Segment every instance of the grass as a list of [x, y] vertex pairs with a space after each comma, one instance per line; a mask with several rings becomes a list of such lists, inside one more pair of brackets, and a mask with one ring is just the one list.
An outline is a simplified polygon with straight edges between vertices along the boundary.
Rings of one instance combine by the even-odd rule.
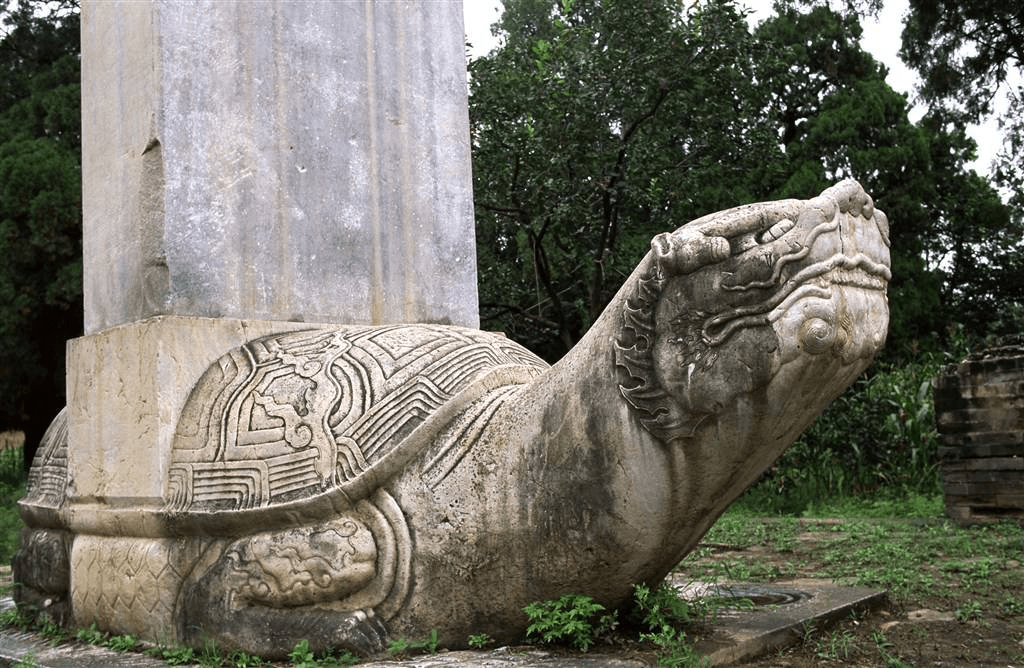
[[[903, 505], [893, 500], [882, 501], [842, 499], [829, 506], [822, 504], [816, 516], [769, 518], [754, 516], [750, 507], [741, 504], [727, 511], [705, 536], [701, 547], [683, 561], [680, 568], [703, 579], [724, 579], [766, 582], [799, 574], [802, 565], [814, 561], [817, 577], [829, 577], [843, 584], [886, 588], [897, 601], [932, 595], [943, 590], [969, 591], [998, 597], [1001, 611], [1024, 610], [1024, 599], [1016, 594], [1024, 588], [1024, 569], [1003, 567], [1021, 560], [1024, 530], [1015, 522], [960, 528], [941, 516], [941, 497], [907, 499]], [[797, 548], [797, 534], [814, 530], [826, 538]], [[743, 554], [758, 546], [775, 554], [772, 560], [763, 559], [761, 551]], [[900, 516], [901, 509], [911, 509], [910, 516]], [[723, 556], [707, 559], [716, 549]]]
[[[798, 516], [760, 516], [750, 503], [735, 504], [720, 518], [699, 547], [678, 566], [689, 580], [768, 582], [799, 578], [829, 579], [841, 585], [862, 586], [888, 590], [889, 602], [883, 611], [827, 629], [807, 628], [801, 645], [785, 652], [787, 665], [806, 666], [843, 664], [874, 665], [898, 668], [949, 659], [955, 665], [1003, 666], [1024, 664], [1024, 651], [1019, 643], [1024, 634], [1024, 524], [1012, 521], [963, 528], [945, 518], [941, 498], [931, 494], [904, 497], [840, 498], [805, 508]], [[909, 623], [909, 612], [923, 609], [943, 613], [952, 622]], [[766, 659], [755, 666], [776, 665]]]
[[25, 494], [26, 476], [24, 471], [22, 449], [23, 435], [3, 431], [0, 435], [0, 485], [0, 563], [9, 565], [18, 548], [20, 539], [20, 530], [23, 525], [18, 511], [17, 502]]

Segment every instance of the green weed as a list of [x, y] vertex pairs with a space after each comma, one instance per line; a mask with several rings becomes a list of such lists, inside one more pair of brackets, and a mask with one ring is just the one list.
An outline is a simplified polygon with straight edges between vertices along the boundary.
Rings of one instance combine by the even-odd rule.
[[981, 619], [983, 609], [981, 603], [974, 601], [966, 601], [955, 610], [955, 615], [958, 621], [962, 622], [975, 621]]
[[480, 633], [469, 635], [467, 642], [468, 646], [474, 649], [481, 649], [493, 641], [487, 633], [482, 632]]
[[287, 657], [294, 668], [334, 668], [338, 666], [351, 666], [358, 663], [358, 658], [347, 652], [335, 657], [329, 654], [317, 659], [309, 648], [309, 640], [301, 640]]
[[57, 624], [52, 620], [48, 618], [36, 624], [36, 630], [40, 636], [49, 640], [55, 644], [61, 642], [67, 638], [68, 632]]
[[27, 653], [14, 663], [11, 664], [11, 668], [37, 668], [38, 665], [36, 661], [35, 656], [31, 653]]
[[[127, 652], [133, 650], [138, 643], [138, 639], [131, 635], [119, 635], [117, 636], [112, 636], [103, 643], [106, 647], [114, 651], [121, 652]], [[93, 631], [89, 631], [89, 638], [95, 638]], [[100, 644], [89, 640], [83, 640], [92, 644]]]
[[544, 643], [556, 643], [567, 642], [573, 647], [584, 652], [592, 645], [596, 637], [615, 623], [614, 613], [601, 615], [605, 608], [588, 596], [568, 594], [557, 600], [530, 603], [523, 610], [531, 622], [526, 630], [527, 637], [535, 637]]
[[847, 630], [837, 630], [815, 643], [815, 653], [818, 658], [833, 660], [847, 660], [852, 652], [858, 650], [853, 634]]
[[393, 656], [399, 656], [417, 653], [423, 653], [436, 654], [438, 647], [438, 634], [436, 629], [432, 629], [427, 639], [420, 641], [410, 641], [404, 638], [399, 638], [391, 641], [388, 650], [389, 654]]
[[709, 609], [705, 599], [688, 600], [681, 597], [675, 588], [664, 583], [653, 589], [645, 585], [634, 585], [634, 598], [638, 610], [642, 616], [642, 624], [649, 629], [659, 629], [667, 625], [671, 626], [682, 625], [704, 620], [707, 616]]
[[875, 644], [881, 658], [884, 668], [913, 668], [912, 664], [908, 663], [898, 656], [892, 653], [893, 645], [887, 639], [884, 633], [880, 630], [876, 630], [871, 633], [871, 639]]
[[76, 640], [91, 645], [102, 645], [105, 640], [105, 634], [97, 628], [97, 624], [94, 622], [87, 628], [79, 629], [75, 635]]
[[1018, 596], [1016, 597], [1008, 595], [999, 606], [1004, 614], [1011, 617], [1024, 615], [1024, 596]]
[[224, 659], [217, 644], [213, 639], [205, 639], [201, 650], [196, 658], [199, 665], [205, 668], [221, 668]]
[[23, 608], [13, 608], [0, 612], [0, 625], [7, 627], [16, 627], [23, 631], [31, 630], [35, 625], [34, 616], [29, 613]]
[[227, 659], [228, 665], [234, 668], [258, 668], [265, 665], [263, 659], [258, 656], [252, 656], [241, 650], [235, 650], [228, 654]]
[[190, 664], [194, 662], [195, 656], [195, 652], [191, 647], [181, 646], [158, 645], [158, 646], [146, 650], [145, 654], [156, 657], [173, 666]]
[[679, 627], [706, 618], [708, 611], [708, 606], [704, 599], [690, 601], [680, 597], [676, 589], [663, 583], [653, 590], [645, 585], [634, 585], [634, 598], [636, 606], [642, 617], [642, 625], [649, 630], [640, 633], [640, 640], [652, 642], [659, 647], [658, 657], [659, 665], [674, 668], [699, 668], [710, 665], [710, 660], [699, 654]]

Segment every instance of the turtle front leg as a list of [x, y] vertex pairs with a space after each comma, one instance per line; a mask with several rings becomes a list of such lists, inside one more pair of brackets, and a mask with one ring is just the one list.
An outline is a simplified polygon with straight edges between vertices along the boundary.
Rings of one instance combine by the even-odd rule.
[[365, 656], [384, 651], [388, 635], [386, 627], [371, 609], [340, 609], [339, 602], [367, 587], [375, 579], [377, 552], [373, 534], [362, 522], [351, 517], [344, 517], [322, 524], [279, 531], [258, 533], [231, 543], [206, 574], [194, 581], [184, 593], [182, 614], [185, 626], [183, 630], [186, 643], [197, 645], [210, 637], [226, 648], [235, 648], [270, 658], [281, 658], [282, 648], [291, 648], [305, 639], [315, 653], [337, 648], [347, 649]]
[[20, 608], [33, 616], [44, 615], [59, 625], [66, 625], [71, 617], [69, 589], [70, 585], [70, 534], [62, 530], [23, 528], [21, 534], [21, 547], [15, 556], [12, 563], [15, 585], [14, 596]]

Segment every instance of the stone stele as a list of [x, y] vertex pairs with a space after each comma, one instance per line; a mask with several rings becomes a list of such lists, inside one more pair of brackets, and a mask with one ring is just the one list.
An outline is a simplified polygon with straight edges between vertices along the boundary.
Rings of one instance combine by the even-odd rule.
[[[422, 637], [433, 629], [446, 647], [464, 646], [469, 634], [485, 632], [500, 642], [520, 639], [527, 624], [523, 606], [569, 593], [589, 595], [610, 609], [629, 599], [634, 583], [657, 583], [695, 544], [723, 511], [868, 364], [887, 336], [888, 222], [856, 182], [846, 181], [807, 201], [789, 200], [745, 206], [710, 215], [654, 239], [650, 251], [579, 345], [553, 368], [501, 335], [442, 325], [341, 326], [224, 322], [218, 335], [188, 344], [188, 318], [181, 323], [181, 341], [160, 338], [146, 343], [158, 360], [155, 374], [185, 385], [178, 414], [168, 415], [94, 416], [94, 422], [139, 423], [137, 437], [168, 443], [147, 492], [134, 501], [104, 485], [105, 465], [71, 468], [67, 414], [59, 415], [40, 449], [21, 508], [27, 527], [14, 565], [18, 599], [67, 624], [196, 645], [206, 640], [269, 657], [282, 657], [302, 639], [315, 651], [341, 647], [367, 655], [381, 651], [391, 637]], [[118, 395], [117, 379], [84, 374], [74, 384], [106, 383], [106, 392]], [[114, 367], [118, 341], [90, 343]]]
[[174, 316], [365, 324], [424, 322], [478, 327], [478, 317], [465, 50], [460, 2], [227, 2], [220, 0], [82, 0], [83, 275], [85, 331], [90, 334], [155, 316]]

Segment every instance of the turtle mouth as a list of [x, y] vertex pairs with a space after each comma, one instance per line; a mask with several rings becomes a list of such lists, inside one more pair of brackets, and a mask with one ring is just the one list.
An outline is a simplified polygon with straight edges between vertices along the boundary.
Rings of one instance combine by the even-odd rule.
[[852, 256], [838, 255], [804, 268], [787, 281], [795, 286], [813, 284], [823, 287], [838, 285], [885, 291], [892, 272], [887, 265], [876, 261], [863, 254], [859, 254]]
[[885, 291], [890, 276], [870, 273], [858, 270], [851, 270], [837, 269], [826, 274], [825, 279], [822, 283], [867, 289], [881, 291]]
[[775, 294], [757, 304], [736, 308], [712, 317], [705, 322], [702, 332], [702, 339], [711, 346], [718, 346], [740, 328], [769, 325], [794, 302], [809, 297], [830, 299], [836, 287], [851, 287], [875, 291], [884, 293], [892, 272], [885, 263], [878, 262], [864, 254], [860, 253], [852, 256], [838, 254], [803, 268], [783, 283]]

